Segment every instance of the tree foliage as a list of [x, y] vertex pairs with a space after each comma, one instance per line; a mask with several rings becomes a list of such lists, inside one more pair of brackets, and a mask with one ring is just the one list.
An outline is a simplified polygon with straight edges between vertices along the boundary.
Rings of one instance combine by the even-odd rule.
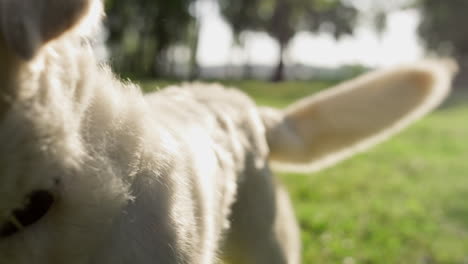
[[468, 56], [468, 34], [463, 32], [463, 28], [468, 22], [468, 17], [467, 13], [468, 7], [468, 1], [464, 0], [452, 0], [448, 1], [432, 0], [424, 0], [418, 2], [419, 7], [421, 8], [422, 20], [418, 30], [421, 37], [427, 47], [432, 50], [444, 53], [450, 53], [453, 55], [460, 57], [464, 57]]
[[158, 63], [165, 62], [165, 53], [170, 46], [178, 42], [187, 41], [188, 31], [194, 23], [194, 18], [190, 13], [190, 7], [194, 0], [106, 0], [106, 11], [108, 16], [107, 25], [109, 32], [109, 42], [111, 47], [114, 51], [118, 50], [119, 57], [113, 60], [122, 71], [132, 72], [154, 77], [159, 71]]
[[352, 33], [354, 28], [358, 12], [353, 6], [347, 4], [347, 1], [339, 0], [240, 0], [236, 1], [228, 0], [219, 0], [221, 11], [224, 16], [233, 29], [233, 31], [236, 36], [245, 31], [266, 31], [277, 41], [280, 47], [280, 59], [274, 74], [273, 79], [277, 81], [283, 79], [283, 72], [284, 68], [283, 57], [285, 49], [297, 31], [303, 30], [307, 31], [316, 32], [324, 31], [333, 35], [337, 38], [343, 35]]
[[423, 42], [428, 50], [434, 52], [439, 55], [448, 56], [454, 56], [458, 61], [460, 68], [460, 73], [457, 77], [455, 83], [455, 87], [466, 87], [468, 83], [468, 34], [465, 33], [464, 27], [468, 22], [468, 17], [467, 13], [468, 7], [468, 1], [464, 0], [452, 0], [448, 1], [432, 0], [416, 0], [415, 5], [421, 9], [421, 21], [418, 32]]

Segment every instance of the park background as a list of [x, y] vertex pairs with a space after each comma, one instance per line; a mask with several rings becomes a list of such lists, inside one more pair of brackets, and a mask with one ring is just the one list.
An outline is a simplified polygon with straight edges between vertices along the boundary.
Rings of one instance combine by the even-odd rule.
[[290, 191], [301, 226], [303, 245], [303, 263], [325, 263], [362, 264], [366, 263], [467, 264], [468, 258], [468, 120], [468, 0], [189, 0], [106, 0], [107, 17], [101, 40], [109, 49], [96, 49], [102, 59], [108, 61], [122, 78], [138, 82], [146, 92], [162, 89], [165, 85], [189, 81], [218, 82], [241, 89], [253, 97], [259, 104], [283, 107], [297, 99], [326, 89], [340, 82], [377, 68], [388, 67], [415, 61], [424, 57], [449, 56], [456, 59], [460, 67], [460, 72], [455, 81], [452, 96], [437, 111], [386, 143], [326, 170], [311, 174], [284, 174], [278, 175]]

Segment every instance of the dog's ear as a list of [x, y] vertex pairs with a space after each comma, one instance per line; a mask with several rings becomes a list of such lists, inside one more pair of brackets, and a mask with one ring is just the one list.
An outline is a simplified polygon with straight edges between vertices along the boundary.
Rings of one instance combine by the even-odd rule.
[[371, 146], [387, 138], [436, 107], [448, 94], [452, 79], [457, 67], [453, 61], [426, 61], [413, 65], [371, 73], [364, 76], [337, 86], [317, 95], [302, 100], [292, 105], [283, 112], [264, 109], [262, 113], [267, 129], [267, 137], [270, 148], [272, 161], [281, 167], [289, 170], [312, 171], [317, 170], [331, 165]]
[[76, 25], [85, 15], [89, 9], [93, 0], [2, 0], [0, 3], [0, 21], [3, 38], [6, 43], [8, 48], [13, 51], [20, 57], [27, 60], [32, 58], [38, 50], [46, 43], [56, 38]]

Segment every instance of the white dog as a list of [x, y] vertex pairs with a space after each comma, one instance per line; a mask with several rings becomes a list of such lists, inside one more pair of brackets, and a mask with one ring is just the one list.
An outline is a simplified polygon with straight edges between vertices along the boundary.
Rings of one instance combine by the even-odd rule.
[[21, 264], [186, 263], [194, 264], [231, 263], [300, 263], [299, 233], [287, 194], [275, 181], [269, 166], [269, 160], [286, 169], [316, 170], [332, 164], [385, 139], [437, 106], [448, 92], [454, 68], [449, 62], [431, 61], [370, 74], [294, 104], [284, 111], [257, 107], [245, 94], [215, 85], [203, 87], [199, 84], [170, 88], [144, 97], [136, 86], [118, 81], [106, 67], [99, 65], [93, 55], [88, 40], [100, 20], [102, 7], [98, 0], [0, 0], [0, 7], [0, 158], [0, 263]]

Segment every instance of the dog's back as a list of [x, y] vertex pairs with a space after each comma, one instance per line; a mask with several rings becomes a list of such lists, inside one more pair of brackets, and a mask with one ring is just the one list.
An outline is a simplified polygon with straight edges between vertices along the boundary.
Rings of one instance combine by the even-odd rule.
[[[168, 130], [177, 143], [173, 155], [178, 157], [173, 160], [175, 166], [189, 166], [188, 170], [178, 171], [185, 179], [189, 179], [192, 186], [191, 195], [197, 197], [192, 205], [195, 209], [198, 221], [194, 221], [199, 229], [201, 241], [197, 243], [201, 249], [203, 245], [211, 243], [213, 252], [220, 252], [223, 259], [229, 263], [298, 263], [300, 258], [299, 232], [287, 193], [276, 182], [269, 167], [268, 160], [269, 151], [265, 128], [260, 109], [249, 97], [237, 90], [216, 85], [196, 84], [187, 84], [180, 87], [169, 87], [162, 91], [147, 95], [147, 99], [153, 109], [154, 121], [159, 124], [161, 130]], [[213, 257], [205, 247], [204, 257], [198, 263], [209, 263]]]
[[[186, 185], [190, 187], [186, 194], [176, 199], [183, 207], [194, 212], [183, 211], [179, 217], [187, 219], [191, 214], [194, 218], [190, 223], [190, 227], [197, 235], [190, 236], [194, 241], [186, 240], [197, 247], [192, 252], [202, 250], [199, 263], [210, 263], [222, 242], [224, 233], [230, 225], [229, 217], [231, 212], [231, 208], [236, 198], [238, 185], [245, 180], [246, 171], [262, 171], [267, 169], [267, 161], [268, 151], [264, 127], [256, 106], [250, 98], [237, 90], [225, 88], [219, 85], [192, 84], [179, 87], [169, 87], [161, 91], [146, 96], [158, 130], [168, 132], [166, 142], [173, 142], [167, 146], [167, 150], [172, 157], [170, 166], [178, 168], [170, 175], [164, 175], [168, 181], [180, 177], [174, 188], [182, 188]], [[177, 194], [181, 194], [181, 190], [173, 190]], [[186, 201], [185, 197], [190, 197], [191, 201]]]

